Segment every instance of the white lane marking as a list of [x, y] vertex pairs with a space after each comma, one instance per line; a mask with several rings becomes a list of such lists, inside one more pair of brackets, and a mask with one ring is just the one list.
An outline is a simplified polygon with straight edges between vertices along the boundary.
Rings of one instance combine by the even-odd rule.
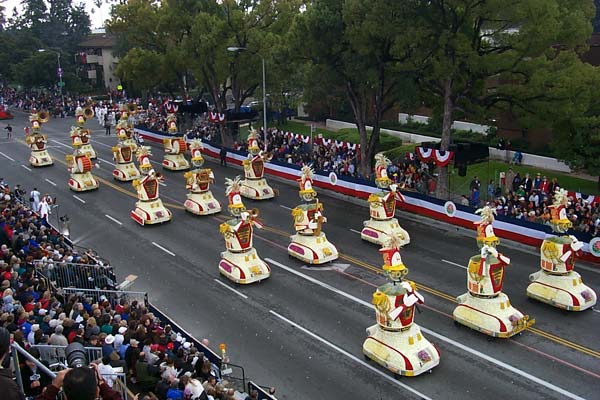
[[354, 229], [350, 229], [350, 231], [358, 234], [361, 234], [361, 232]]
[[99, 160], [105, 163], [110, 164], [115, 164], [113, 163], [115, 162], [106, 160], [102, 158], [100, 158], [98, 156], [97, 160]]
[[162, 246], [156, 243], [157, 242], [152, 242], [152, 244], [162, 250], [168, 254], [169, 254], [174, 257], [176, 256], [175, 254]]
[[76, 195], [72, 195], [73, 199], [74, 198], [80, 202], [84, 204], [86, 204], [86, 201], [82, 199]]
[[63, 147], [70, 149], [72, 149], [72, 146], [67, 145], [61, 142], [54, 139], [51, 139], [51, 141]]
[[336, 351], [366, 368], [390, 382], [399, 386], [423, 399], [427, 399], [431, 400], [431, 398], [426, 395], [399, 381], [393, 377], [357, 357], [334, 344], [321, 337], [309, 330], [272, 310], [269, 310], [270, 313], [285, 322], [298, 329], [307, 335]]
[[248, 296], [242, 293], [226, 284], [222, 282], [218, 279], [214, 278], [213, 280], [220, 285], [229, 290], [235, 293], [239, 296], [245, 299], [248, 299]]
[[[522, 377], [545, 387], [566, 397], [577, 400], [584, 400], [583, 398], [542, 379], [532, 375], [511, 365], [490, 356], [477, 350], [471, 348], [445, 336], [428, 329], [421, 326], [421, 330], [430, 335], [444, 342], [460, 349], [467, 353], [496, 365]], [[269, 258], [265, 258], [266, 261], [315, 284], [349, 299], [374, 311], [374, 306], [370, 303], [331, 286], [313, 277], [306, 275], [276, 261]]]
[[112, 149], [113, 146], [105, 144], [105, 143], [100, 142], [97, 140], [92, 140], [92, 142], [101, 146], [107, 147]]
[[116, 223], [120, 226], [122, 226], [122, 222], [118, 220], [107, 214], [105, 214], [105, 218], [106, 217]]
[[46, 178], [45, 181], [54, 186], [57, 186], [57, 184], [50, 180]]
[[2, 152], [0, 152], [0, 154], [9, 160], [13, 162], [15, 161], [14, 159]]
[[32, 171], [31, 168], [27, 167], [27, 166], [22, 164], [21, 167], [30, 172]]
[[600, 313], [600, 310], [594, 309], [592, 309], [593, 312]]
[[159, 185], [167, 187], [166, 186], [168, 185], [162, 182], [159, 182]]
[[288, 210], [292, 210], [293, 209], [284, 205], [280, 205], [280, 207]]
[[460, 264], [452, 262], [447, 260], [443, 259], [441, 261], [454, 266], [461, 268], [466, 270], [468, 268]]

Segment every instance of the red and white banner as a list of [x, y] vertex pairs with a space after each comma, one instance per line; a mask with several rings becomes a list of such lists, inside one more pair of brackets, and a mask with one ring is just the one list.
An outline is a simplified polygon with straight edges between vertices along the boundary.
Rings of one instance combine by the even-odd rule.
[[420, 147], [420, 146], [415, 147], [415, 151], [420, 160], [424, 162], [427, 162], [431, 160], [433, 156], [433, 149]]
[[426, 162], [432, 161], [438, 166], [442, 167], [448, 165], [453, 158], [454, 153], [451, 151], [445, 151], [417, 146], [415, 149], [417, 155], [421, 161]]
[[453, 152], [451, 151], [444, 151], [438, 150], [436, 149], [433, 153], [433, 158], [436, 165], [442, 167], [448, 165], [451, 160], [452, 160], [453, 156]]
[[224, 123], [226, 118], [225, 114], [223, 113], [209, 112], [208, 114], [208, 118], [209, 122], [214, 123]]

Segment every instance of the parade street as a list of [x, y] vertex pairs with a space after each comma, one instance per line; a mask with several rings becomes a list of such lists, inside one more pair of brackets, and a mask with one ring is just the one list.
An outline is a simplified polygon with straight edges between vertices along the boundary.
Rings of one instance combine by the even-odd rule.
[[[117, 141], [115, 136], [106, 136], [96, 120], [88, 121], [86, 128], [92, 129], [92, 144], [99, 156], [92, 172], [101, 182], [98, 191], [76, 193], [69, 191], [65, 155], [72, 153], [68, 131], [74, 118], [53, 119], [40, 130], [48, 136], [48, 150], [55, 160], [54, 166], [36, 169], [28, 165], [29, 150], [21, 133], [28, 122], [26, 113], [16, 112], [13, 139], [0, 141], [1, 175], [13, 185], [19, 183], [29, 192], [33, 187], [58, 199], [58, 207], [49, 218], [54, 224], [58, 216], [69, 215], [71, 238], [77, 246], [92, 247], [115, 267], [120, 281], [130, 274], [139, 276], [131, 289], [150, 292], [150, 300], [198, 339], [208, 338], [214, 351], [225, 342], [232, 363], [244, 366], [246, 376], [260, 384], [279, 387], [279, 399], [395, 399], [406, 398], [461, 399], [537, 398], [542, 399], [600, 399], [598, 388], [600, 384], [600, 315], [599, 311], [567, 312], [526, 299], [528, 275], [540, 269], [539, 250], [502, 239], [498, 250], [511, 258], [503, 288], [513, 306], [537, 321], [532, 328], [510, 339], [495, 339], [453, 323], [452, 314], [457, 296], [466, 292], [468, 258], [477, 253], [476, 233], [403, 212], [396, 212], [400, 225], [410, 233], [411, 243], [402, 250], [402, 258], [409, 271], [407, 279], [415, 281], [426, 302], [414, 316], [424, 335], [441, 351], [440, 365], [427, 375], [396, 379], [389, 371], [364, 358], [361, 350], [366, 328], [376, 323], [370, 297], [377, 286], [387, 281], [381, 274], [382, 259], [377, 246], [362, 241], [359, 233], [370, 212], [366, 201], [344, 201], [317, 189], [328, 222], [322, 226], [330, 242], [337, 246], [341, 257], [333, 263], [310, 267], [287, 255], [286, 249], [293, 229], [291, 210], [299, 203], [298, 188], [265, 176], [279, 194], [274, 200], [259, 202], [243, 199], [247, 209], [258, 208], [265, 229], [255, 230], [254, 244], [259, 256], [269, 264], [273, 273], [268, 280], [245, 286], [236, 285], [219, 275], [217, 267], [225, 245], [218, 225], [228, 218], [223, 180], [244, 174], [237, 166], [220, 167], [218, 161], [207, 160], [205, 166], [214, 170], [215, 182], [210, 189], [223, 206], [223, 213], [202, 218], [188, 213], [182, 208], [186, 193], [184, 175], [161, 169], [162, 146], [152, 145], [154, 168], [164, 174], [165, 182], [160, 187], [161, 200], [173, 212], [173, 220], [165, 225], [141, 227], [129, 217], [137, 198], [131, 183], [116, 182], [112, 177], [113, 162], [111, 148]], [[580, 262], [576, 268], [590, 288], [600, 289], [600, 267]]]

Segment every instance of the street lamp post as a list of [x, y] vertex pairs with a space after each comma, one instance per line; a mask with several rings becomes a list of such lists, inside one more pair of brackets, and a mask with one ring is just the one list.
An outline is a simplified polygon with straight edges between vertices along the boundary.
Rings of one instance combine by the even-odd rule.
[[[62, 78], [63, 72], [62, 70], [60, 61], [61, 55], [59, 51], [51, 50], [49, 51], [51, 51], [55, 52], [57, 56], [57, 61], [58, 67], [57, 74], [59, 78], [59, 93], [61, 97], [61, 102], [64, 108], [63, 86], [63, 82]], [[38, 52], [44, 52], [48, 51], [48, 49], [43, 48], [38, 50]]]
[[[263, 132], [264, 148], [265, 154], [267, 151], [267, 112], [266, 89], [266, 73], [265, 60], [263, 56], [258, 53], [254, 52], [252, 53], [257, 55], [261, 58], [262, 64], [262, 78], [263, 100]], [[228, 47], [227, 50], [231, 52], [236, 52], [246, 50], [246, 47]]]

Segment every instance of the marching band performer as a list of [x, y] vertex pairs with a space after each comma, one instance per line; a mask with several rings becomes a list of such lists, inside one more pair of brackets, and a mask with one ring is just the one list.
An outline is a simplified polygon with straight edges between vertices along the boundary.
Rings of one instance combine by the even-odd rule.
[[[382, 191], [371, 194], [368, 199], [370, 210], [370, 219], [363, 222], [364, 227], [361, 232], [361, 239], [381, 245], [386, 242], [392, 236], [397, 237], [403, 246], [410, 243], [410, 237], [407, 231], [402, 228], [395, 217], [396, 200], [404, 201], [404, 198], [397, 187], [387, 175], [387, 168], [392, 162], [382, 153], [375, 154], [376, 166], [376, 184]], [[386, 189], [390, 190], [388, 192], [384, 191]]]
[[243, 163], [245, 178], [242, 182], [241, 187], [241, 195], [247, 198], [258, 200], [263, 200], [273, 198], [275, 194], [274, 190], [269, 186], [264, 176], [264, 164], [268, 162], [272, 159], [272, 155], [261, 151], [258, 145], [258, 136], [256, 130], [252, 129], [249, 134], [247, 139], [249, 156]]
[[373, 295], [372, 303], [375, 307], [377, 323], [367, 329], [367, 337], [363, 345], [363, 353], [368, 357], [398, 375], [411, 376], [416, 376], [430, 370], [439, 364], [440, 352], [422, 334], [419, 326], [414, 323], [414, 310], [417, 305], [424, 302], [424, 298], [418, 291], [414, 282], [402, 279], [407, 275], [408, 270], [403, 263], [400, 253], [402, 242], [397, 236], [391, 236], [380, 250], [384, 260], [383, 270], [389, 281], [377, 288]]
[[97, 180], [91, 173], [93, 166], [92, 162], [88, 156], [79, 149], [82, 145], [81, 137], [78, 135], [71, 135], [73, 149], [73, 155], [67, 155], [66, 157], [67, 167], [70, 174], [70, 178], [68, 184], [70, 189], [77, 192], [93, 190], [98, 188], [99, 184]]
[[96, 153], [92, 146], [90, 142], [91, 130], [83, 128], [87, 120], [94, 117], [94, 110], [90, 107], [77, 107], [76, 112], [75, 110], [76, 124], [77, 126], [71, 128], [70, 134], [72, 141], [74, 136], [79, 136], [81, 142], [80, 151], [81, 152], [86, 155], [92, 160], [97, 157]]
[[171, 211], [166, 208], [159, 197], [159, 182], [162, 182], [164, 179], [161, 174], [156, 172], [151, 168], [141, 180], [134, 179], [132, 183], [137, 192], [138, 199], [135, 210], [130, 212], [131, 218], [143, 226], [145, 225], [161, 223], [170, 221], [172, 217]]
[[49, 114], [45, 111], [38, 112], [36, 109], [32, 109], [29, 119], [32, 128], [26, 131], [26, 142], [29, 146], [31, 150], [29, 161], [30, 165], [34, 167], [39, 167], [53, 165], [53, 160], [46, 149], [47, 139], [47, 135], [41, 133], [41, 125], [49, 120]]
[[[164, 151], [165, 151], [162, 163], [163, 167], [166, 169], [174, 171], [187, 170], [190, 166], [189, 162], [185, 159], [184, 154], [187, 148], [186, 143], [183, 137], [174, 137], [172, 138], [167, 138], [163, 139]], [[176, 116], [173, 112], [167, 115], [167, 122], [168, 132], [173, 135], [177, 133]]]
[[151, 148], [148, 146], [138, 146], [135, 152], [141, 174], [146, 175], [153, 169], [150, 160], [151, 155], [152, 157]]
[[252, 241], [254, 227], [261, 229], [263, 225], [258, 220], [258, 210], [247, 211], [242, 201], [240, 190], [241, 183], [238, 176], [233, 180], [226, 178], [226, 194], [228, 198], [228, 210], [234, 218], [222, 223], [219, 228], [224, 238], [227, 250], [221, 253], [221, 260], [219, 264], [219, 272], [234, 282], [241, 284], [247, 284], [267, 279], [270, 275], [270, 267], [262, 260], [258, 256]]
[[467, 273], [467, 282], [468, 292], [457, 297], [458, 304], [453, 313], [456, 322], [464, 325], [493, 337], [508, 338], [532, 326], [535, 321], [512, 306], [508, 297], [502, 290], [505, 269], [510, 263], [510, 259], [496, 250], [496, 246], [500, 243], [492, 227], [495, 209], [486, 206], [476, 211], [481, 217], [480, 221], [475, 222], [477, 226], [477, 242], [481, 253], [470, 258]]
[[551, 218], [550, 223], [555, 234], [544, 239], [540, 250], [541, 260], [541, 269], [528, 277], [532, 283], [527, 287], [527, 296], [534, 299], [550, 304], [556, 307], [571, 311], [582, 311], [593, 307], [597, 301], [597, 295], [594, 290], [583, 283], [580, 274], [574, 271], [575, 257], [584, 245], [574, 235], [566, 235], [567, 230], [572, 227], [572, 222], [568, 219], [566, 211], [569, 201], [566, 190], [557, 188], [554, 195], [554, 202], [551, 208]]
[[191, 156], [191, 163], [194, 169], [185, 173], [184, 176], [186, 179], [186, 188], [188, 191], [187, 198], [184, 204], [185, 209], [193, 214], [202, 215], [210, 215], [221, 211], [221, 204], [214, 197], [210, 189], [210, 184], [214, 182], [214, 174], [210, 168], [200, 168], [205, 163], [201, 153], [203, 149], [203, 145], [200, 139], [194, 139], [189, 144]]
[[288, 254], [310, 264], [321, 264], [338, 259], [338, 252], [336, 247], [328, 241], [325, 234], [322, 230], [322, 224], [327, 221], [323, 213], [324, 208], [322, 203], [317, 200], [317, 194], [312, 185], [313, 182], [312, 177], [314, 172], [310, 166], [304, 165], [301, 171], [301, 178], [298, 180], [300, 189], [299, 192], [301, 199], [306, 202], [295, 207], [292, 212], [296, 234], [291, 236], [291, 242], [288, 247]]

